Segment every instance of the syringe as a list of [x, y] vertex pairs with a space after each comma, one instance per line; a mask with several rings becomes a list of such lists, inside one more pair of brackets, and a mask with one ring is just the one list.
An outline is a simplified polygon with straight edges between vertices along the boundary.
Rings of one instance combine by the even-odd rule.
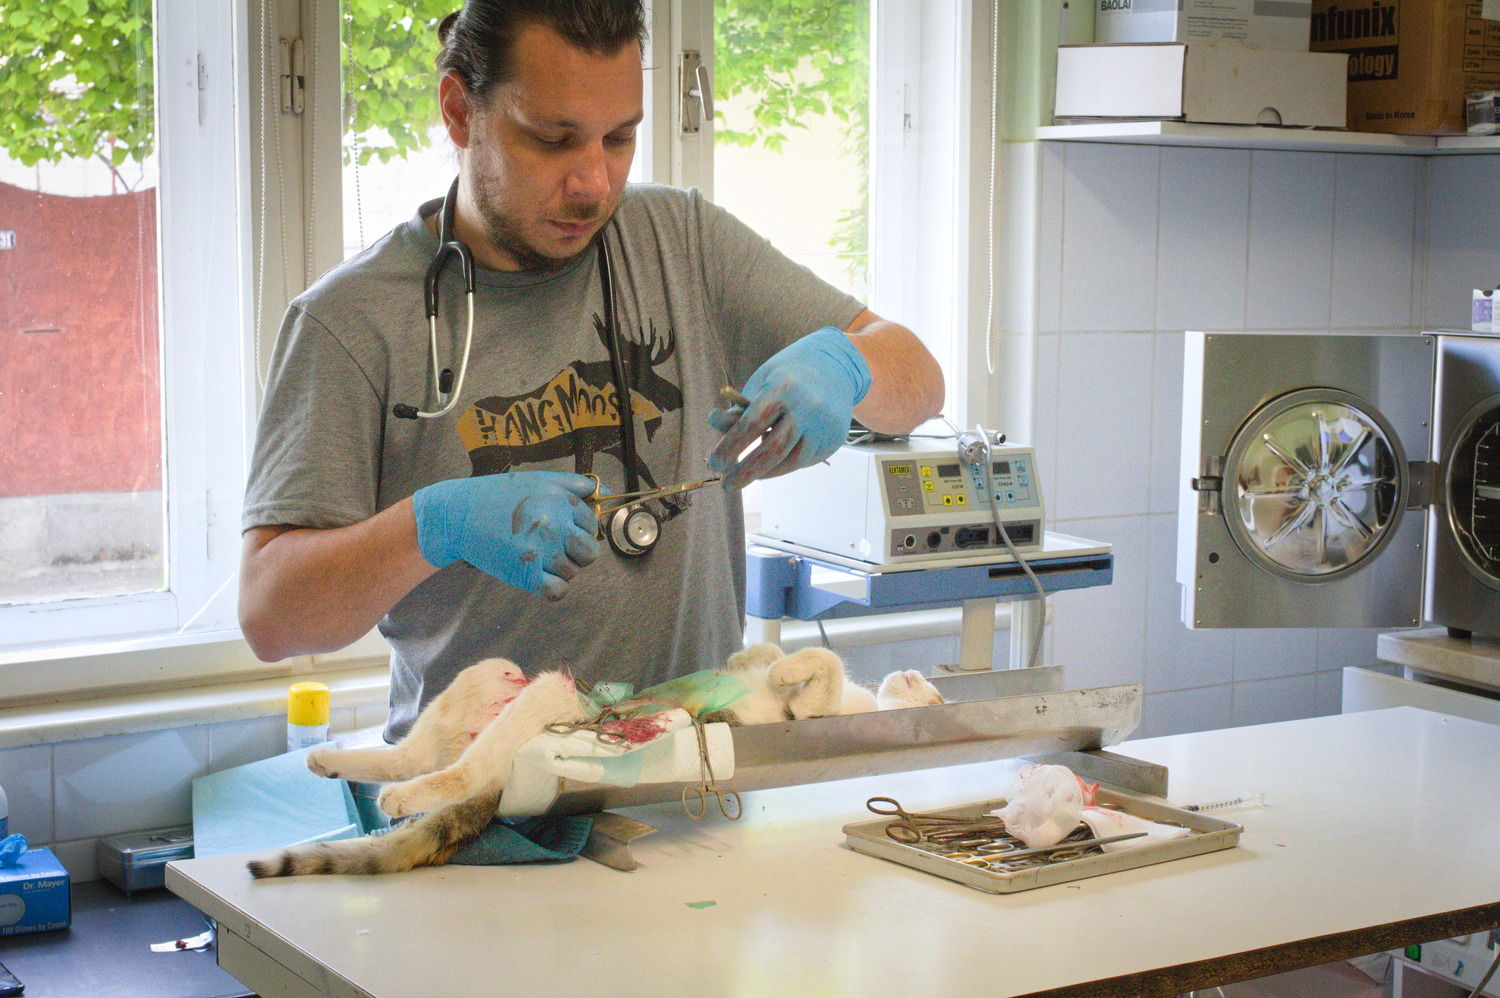
[[1263, 792], [1255, 791], [1248, 791], [1231, 797], [1203, 803], [1183, 805], [1180, 809], [1195, 812], [1210, 811], [1241, 807], [1256, 807], [1265, 805], [1265, 796]]

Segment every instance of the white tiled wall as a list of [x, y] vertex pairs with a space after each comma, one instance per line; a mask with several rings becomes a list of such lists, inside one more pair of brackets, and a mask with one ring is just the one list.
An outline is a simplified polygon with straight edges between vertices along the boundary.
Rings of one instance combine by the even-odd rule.
[[[0, 782], [9, 800], [10, 831], [24, 834], [33, 846], [50, 845], [76, 882], [97, 879], [94, 845], [99, 838], [191, 822], [191, 783], [193, 778], [269, 757], [286, 750], [285, 715], [252, 719], [0, 750]], [[337, 733], [380, 724], [384, 719], [384, 708], [333, 709], [329, 729]]]
[[1116, 572], [1112, 586], [1056, 596], [1050, 662], [1067, 667], [1069, 685], [1140, 680], [1147, 692], [1143, 734], [1151, 735], [1338, 712], [1340, 668], [1375, 662], [1375, 631], [1191, 631], [1182, 626], [1175, 569], [1183, 330], [1289, 329], [1312, 330], [1467, 327], [1470, 289], [1500, 283], [1495, 233], [1500, 231], [1500, 205], [1486, 194], [1500, 182], [1500, 156], [1428, 158], [1048, 142], [1038, 148], [1036, 261], [1037, 323], [1035, 424], [1052, 529], [1113, 543]]

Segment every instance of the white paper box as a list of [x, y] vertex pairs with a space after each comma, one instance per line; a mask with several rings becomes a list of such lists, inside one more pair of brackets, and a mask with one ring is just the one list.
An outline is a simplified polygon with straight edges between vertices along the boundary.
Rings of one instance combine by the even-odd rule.
[[1495, 307], [1497, 296], [1500, 296], [1500, 289], [1487, 291], [1479, 289], [1473, 289], [1471, 320], [1471, 331], [1482, 332], [1500, 332], [1500, 326], [1496, 323]]
[[1341, 54], [1258, 50], [1240, 46], [1165, 44], [1060, 46], [1058, 52], [1055, 116], [1060, 121], [1111, 119], [1160, 120], [1238, 124], [1260, 124], [1342, 128], [1346, 126], [1347, 57]]
[[1309, 47], [1311, 0], [1138, 0], [1095, 0], [1095, 41], [1105, 43], [1165, 42], [1242, 45], [1255, 48], [1306, 52]]

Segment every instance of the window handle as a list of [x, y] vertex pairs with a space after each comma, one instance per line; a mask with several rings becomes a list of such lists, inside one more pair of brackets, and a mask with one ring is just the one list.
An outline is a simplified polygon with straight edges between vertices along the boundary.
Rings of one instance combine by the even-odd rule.
[[682, 97], [681, 104], [681, 131], [685, 136], [701, 133], [705, 123], [711, 124], [714, 115], [711, 81], [708, 69], [703, 63], [700, 52], [692, 49], [681, 53], [680, 84]]
[[705, 121], [711, 123], [714, 116], [712, 88], [708, 68], [700, 63], [695, 67], [695, 77], [696, 87], [689, 91], [689, 95], [699, 101]]

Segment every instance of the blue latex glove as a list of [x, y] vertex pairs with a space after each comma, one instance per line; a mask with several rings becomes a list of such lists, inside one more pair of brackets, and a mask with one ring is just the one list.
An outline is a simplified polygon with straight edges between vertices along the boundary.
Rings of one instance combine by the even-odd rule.
[[554, 600], [562, 599], [577, 571], [596, 560], [601, 550], [596, 539], [597, 521], [593, 511], [584, 501], [596, 488], [593, 479], [577, 474], [535, 471], [504, 473], [440, 482], [417, 491], [413, 497], [420, 551], [426, 560], [439, 569], [461, 559], [505, 583]]
[[29, 847], [28, 841], [23, 834], [15, 833], [0, 840], [0, 867], [10, 867], [17, 866]]
[[[724, 488], [741, 488], [752, 480], [777, 476], [825, 460], [846, 441], [854, 406], [867, 395], [872, 381], [869, 366], [846, 332], [826, 326], [788, 345], [761, 365], [746, 384], [743, 393], [749, 405], [714, 411], [709, 420], [725, 434], [708, 459], [710, 468], [723, 475]], [[730, 466], [749, 445], [759, 440], [759, 446]]]

